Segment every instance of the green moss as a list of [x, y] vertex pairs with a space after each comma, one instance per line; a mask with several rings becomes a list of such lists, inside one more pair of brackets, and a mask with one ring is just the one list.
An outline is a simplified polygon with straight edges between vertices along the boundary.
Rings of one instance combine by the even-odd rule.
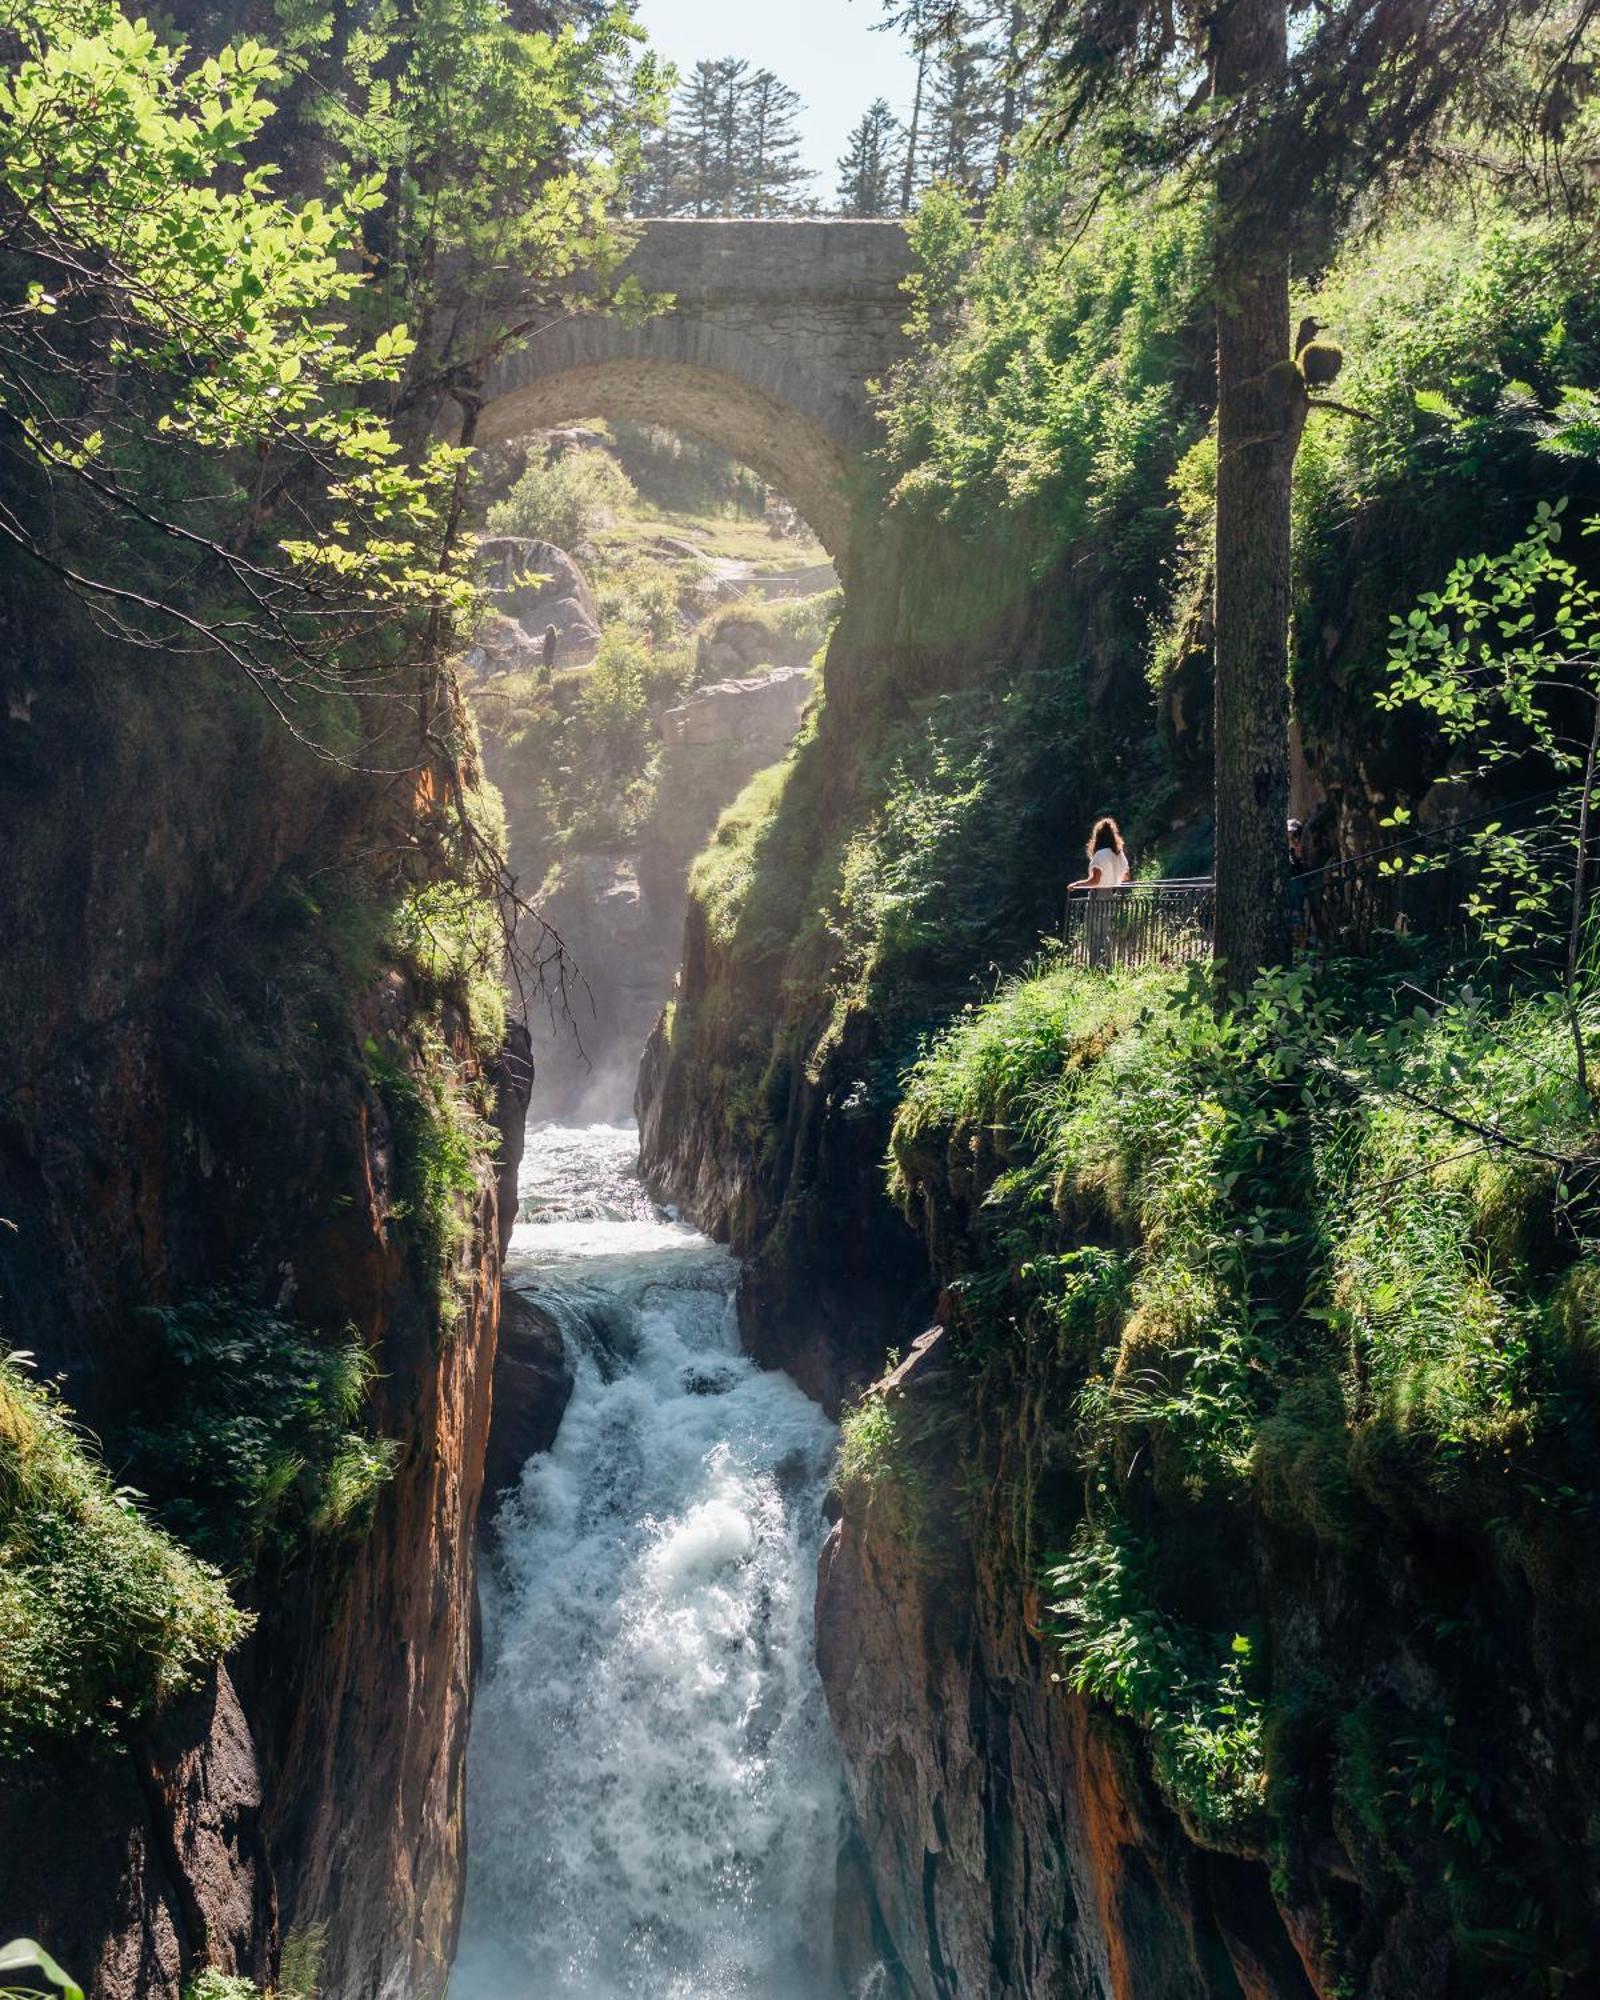
[[150, 1520], [136, 1495], [113, 1484], [56, 1396], [28, 1376], [16, 1355], [0, 1355], [0, 1760], [19, 1757], [48, 1737], [114, 1736], [192, 1685], [245, 1635], [250, 1622], [230, 1601], [223, 1578]]
[[481, 1174], [497, 1137], [475, 1107], [457, 1065], [437, 1032], [423, 1028], [408, 1047], [369, 1041], [366, 1052], [372, 1080], [386, 1108], [393, 1134], [395, 1187], [389, 1215], [403, 1231], [419, 1281], [438, 1307], [442, 1332], [450, 1333], [462, 1308], [457, 1286], [473, 1242], [473, 1200], [481, 1192]]
[[769, 908], [768, 899], [788, 875], [768, 850], [782, 841], [785, 829], [782, 809], [791, 784], [807, 753], [808, 736], [804, 735], [781, 762], [754, 776], [720, 818], [709, 845], [695, 861], [690, 878], [690, 894], [704, 912], [711, 939], [722, 947], [737, 944], [749, 956], [787, 941], [789, 934], [783, 923], [771, 921], [789, 913]]
[[378, 1491], [391, 1475], [399, 1447], [356, 1428], [373, 1379], [373, 1358], [353, 1336], [328, 1343], [280, 1315], [220, 1292], [147, 1314], [156, 1329], [154, 1369], [144, 1403], [119, 1434], [135, 1479], [156, 1501], [163, 1519], [190, 1547], [229, 1570], [249, 1572], [269, 1538], [288, 1554], [305, 1538], [358, 1528], [368, 1520]]

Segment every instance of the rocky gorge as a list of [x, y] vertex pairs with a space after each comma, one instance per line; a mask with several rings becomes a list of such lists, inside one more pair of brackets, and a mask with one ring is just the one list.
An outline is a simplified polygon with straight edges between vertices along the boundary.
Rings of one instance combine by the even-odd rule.
[[[1155, 128], [1241, 16], [1154, 22], [1152, 68], [1107, 127], [1046, 124], [977, 188], [939, 180], [912, 221], [876, 212], [623, 215], [629, 173], [666, 176], [670, 115], [629, 20], [587, 8], [267, 9], [294, 40], [192, 59], [101, 5], [30, 13], [35, 57], [0, 94], [0, 1944], [35, 1937], [94, 2000], [1577, 2000], [1600, 1990], [1600, 969], [1593, 942], [1592, 798], [1600, 765], [1600, 236], [1593, 229], [1594, 73], [1542, 46], [1527, 22], [1434, 8], [1360, 18], [1382, 59], [1321, 67], [1352, 11], [1278, 30], [1358, 124], [1371, 73], [1447, 28], [1466, 68], [1496, 43], [1445, 171], [1433, 130], [1371, 146], [1428, 174], [1413, 202], [1369, 182], [1367, 227], [1343, 235], [1336, 203], [1274, 273], [1265, 366], [1236, 380], [1221, 263], [1229, 181], [1172, 172]], [[1239, 519], [1261, 519], [1259, 764], [1240, 782]], [[292, 202], [271, 197], [254, 91], [282, 97]], [[1249, 95], [1205, 102], [1204, 143], [1225, 147]], [[182, 1], [201, 50], [220, 45], [215, 9]], [[1556, 203], [1534, 163], [1580, 148]]]

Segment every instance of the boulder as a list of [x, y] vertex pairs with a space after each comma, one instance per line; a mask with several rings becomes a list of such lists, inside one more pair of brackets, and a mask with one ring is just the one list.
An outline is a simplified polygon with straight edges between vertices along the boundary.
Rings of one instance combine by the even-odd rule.
[[554, 625], [558, 635], [557, 665], [564, 667], [591, 663], [598, 649], [600, 634], [598, 611], [586, 575], [570, 555], [553, 544], [532, 538], [504, 536], [482, 538], [477, 549], [478, 570], [491, 599], [492, 614], [520, 631], [520, 645], [534, 656], [532, 664], [542, 659], [542, 640], [547, 627]]
[[770, 743], [775, 758], [796, 731], [812, 686], [808, 667], [785, 667], [765, 676], [727, 680], [702, 689], [663, 715], [663, 733], [668, 744], [692, 745]]
[[552, 1448], [576, 1380], [556, 1321], [527, 1296], [507, 1285], [502, 1287], [499, 1341], [494, 1373], [493, 1412], [485, 1463], [484, 1516], [486, 1522], [507, 1490], [516, 1486], [524, 1465], [532, 1457]]

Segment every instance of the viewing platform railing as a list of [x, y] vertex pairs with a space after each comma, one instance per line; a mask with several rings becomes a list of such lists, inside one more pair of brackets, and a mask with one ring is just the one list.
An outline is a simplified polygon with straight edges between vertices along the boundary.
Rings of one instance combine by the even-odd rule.
[[1133, 882], [1112, 890], [1069, 891], [1064, 928], [1065, 953], [1069, 960], [1092, 970], [1182, 963], [1209, 955], [1212, 947], [1215, 892], [1210, 878], [1181, 878]]
[[[1492, 918], [1516, 913], [1520, 891], [1514, 875], [1499, 875], [1486, 864], [1486, 845], [1515, 842], [1521, 861], [1554, 880], [1570, 869], [1570, 838], [1551, 822], [1549, 809], [1562, 795], [1548, 791], [1486, 809], [1445, 825], [1415, 831], [1385, 846], [1301, 872], [1289, 882], [1294, 951], [1366, 958], [1398, 939], [1424, 937], [1444, 943], [1470, 943]], [[1215, 882], [1210, 877], [1135, 881], [1113, 890], [1077, 890], [1068, 894], [1064, 932], [1065, 956], [1092, 970], [1180, 963], [1209, 955], [1214, 941]]]

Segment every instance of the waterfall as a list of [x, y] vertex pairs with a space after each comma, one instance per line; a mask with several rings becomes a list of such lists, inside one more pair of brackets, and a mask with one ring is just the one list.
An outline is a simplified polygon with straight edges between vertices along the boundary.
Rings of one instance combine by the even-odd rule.
[[604, 1126], [532, 1132], [508, 1277], [559, 1321], [576, 1366], [576, 1387], [553, 1452], [530, 1462], [499, 1516], [483, 1587], [484, 1649], [468, 1759], [469, 1891], [449, 2000], [835, 2000], [830, 1932], [842, 1786], [811, 1653], [814, 1571], [835, 1431], [786, 1376], [760, 1371], [739, 1351], [732, 1302], [738, 1265], [726, 1252], [652, 1207], [632, 1172], [637, 1142], [630, 1129]]

